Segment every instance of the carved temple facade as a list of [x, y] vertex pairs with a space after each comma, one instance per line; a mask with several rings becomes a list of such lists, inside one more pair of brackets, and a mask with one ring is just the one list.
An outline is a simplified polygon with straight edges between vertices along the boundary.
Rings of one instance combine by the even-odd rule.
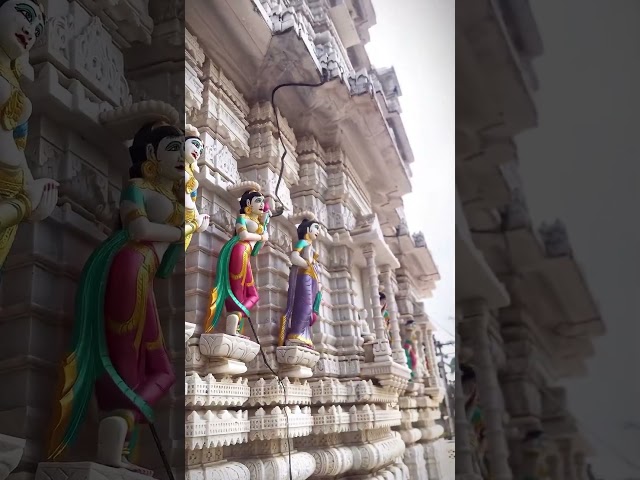
[[[240, 0], [232, 2], [195, 0], [189, 3], [186, 14], [186, 121], [198, 129], [205, 146], [199, 177], [198, 209], [211, 214], [211, 228], [195, 236], [186, 254], [186, 324], [187, 474], [190, 479], [221, 478], [272, 480], [289, 478], [289, 461], [293, 478], [443, 479], [439, 459], [446, 454], [442, 427], [437, 424], [444, 393], [437, 371], [432, 326], [421, 301], [431, 295], [439, 276], [422, 233], [411, 235], [404, 220], [402, 196], [410, 192], [412, 154], [400, 115], [399, 86], [393, 69], [375, 70], [365, 50], [369, 28], [377, 22], [370, 0]], [[233, 339], [198, 344], [191, 339], [195, 323], [207, 316], [218, 254], [232, 234], [240, 203], [228, 190], [242, 181], [256, 182], [265, 195], [275, 195], [283, 151], [281, 139], [285, 146], [284, 171], [278, 194], [286, 209], [283, 215], [270, 221], [269, 239], [252, 265], [261, 300], [251, 316], [266, 359], [254, 347]], [[311, 378], [290, 378], [277, 357], [278, 322], [286, 306], [289, 256], [295, 238], [295, 215], [311, 211], [324, 227], [318, 246], [324, 300], [312, 334], [317, 357], [291, 359], [296, 366], [315, 365]], [[412, 379], [402, 343], [411, 338], [418, 360]], [[315, 84], [327, 80], [321, 87], [282, 88], [271, 105], [271, 92], [277, 85], [292, 82]], [[386, 337], [379, 296], [382, 290], [387, 299], [392, 331]], [[233, 368], [221, 368], [213, 354], [224, 348], [234, 360]], [[268, 369], [277, 368], [281, 383]]]
[[475, 436], [467, 418], [470, 394], [464, 388], [458, 371], [456, 406], [457, 460], [456, 479], [483, 479], [481, 463], [485, 462], [492, 479], [550, 479], [583, 480], [586, 474], [586, 458], [593, 452], [567, 407], [563, 378], [585, 374], [585, 359], [593, 354], [592, 338], [605, 332], [599, 312], [560, 222], [535, 228], [529, 215], [519, 173], [515, 137], [521, 132], [537, 125], [537, 116], [532, 94], [538, 86], [531, 60], [542, 53], [542, 43], [528, 3], [506, 0], [498, 2], [468, 0], [459, 5], [456, 14], [456, 65], [457, 69], [456, 114], [456, 261], [457, 345], [459, 364], [474, 369], [477, 401], [485, 427], [485, 454], [474, 447]]

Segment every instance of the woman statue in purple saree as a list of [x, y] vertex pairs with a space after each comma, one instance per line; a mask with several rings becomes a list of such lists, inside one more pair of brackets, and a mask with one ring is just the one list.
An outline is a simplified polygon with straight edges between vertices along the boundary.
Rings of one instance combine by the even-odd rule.
[[290, 257], [292, 264], [289, 279], [288, 298], [286, 310], [281, 320], [279, 340], [279, 346], [300, 346], [313, 349], [311, 329], [316, 320], [322, 298], [319, 284], [318, 253], [314, 250], [313, 243], [318, 237], [320, 232], [320, 225], [310, 214], [307, 218], [303, 219], [297, 229], [298, 240], [295, 245]]

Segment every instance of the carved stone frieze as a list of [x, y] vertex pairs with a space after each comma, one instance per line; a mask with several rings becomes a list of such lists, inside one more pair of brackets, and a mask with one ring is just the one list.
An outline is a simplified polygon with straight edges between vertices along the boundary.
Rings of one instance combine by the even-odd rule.
[[539, 229], [539, 233], [543, 240], [546, 252], [548, 256], [553, 258], [558, 257], [569, 257], [572, 255], [572, 251], [566, 227], [560, 220], [557, 220], [551, 224], [543, 223]]

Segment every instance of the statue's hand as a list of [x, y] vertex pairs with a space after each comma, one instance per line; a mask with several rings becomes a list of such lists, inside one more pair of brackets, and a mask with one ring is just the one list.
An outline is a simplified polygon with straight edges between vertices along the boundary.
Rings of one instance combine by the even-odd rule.
[[198, 227], [196, 231], [198, 233], [200, 233], [204, 231], [209, 227], [210, 223], [210, 216], [207, 214], [200, 214], [198, 218]]
[[59, 183], [53, 179], [38, 179], [26, 186], [26, 191], [32, 203], [32, 212], [28, 220], [31, 222], [37, 222], [43, 220], [51, 215], [57, 204], [59, 191]]

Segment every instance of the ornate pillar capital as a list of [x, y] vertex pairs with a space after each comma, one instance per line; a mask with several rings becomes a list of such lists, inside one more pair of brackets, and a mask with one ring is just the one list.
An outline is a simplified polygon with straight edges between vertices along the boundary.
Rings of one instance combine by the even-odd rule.
[[369, 260], [370, 259], [375, 259], [376, 254], [374, 245], [371, 243], [366, 243], [361, 246], [361, 249], [365, 258], [365, 259]]

